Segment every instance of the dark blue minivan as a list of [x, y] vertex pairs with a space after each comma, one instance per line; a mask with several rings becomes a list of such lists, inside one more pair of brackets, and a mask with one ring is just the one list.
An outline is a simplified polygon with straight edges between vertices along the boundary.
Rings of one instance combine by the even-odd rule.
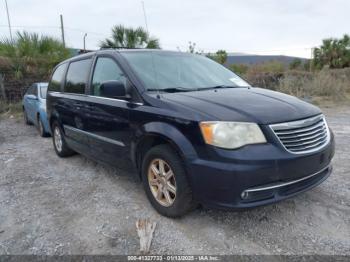
[[334, 138], [320, 109], [289, 95], [253, 87], [228, 69], [204, 56], [178, 52], [155, 50], [103, 50], [74, 57], [59, 64], [54, 70], [48, 87], [47, 110], [55, 151], [62, 158], [77, 152], [95, 160], [128, 170], [133, 170], [142, 180], [148, 199], [156, 210], [163, 215], [171, 217], [180, 216], [201, 204], [208, 207], [228, 209], [246, 208], [273, 203], [310, 189], [324, 181], [332, 173], [331, 160], [334, 154]]

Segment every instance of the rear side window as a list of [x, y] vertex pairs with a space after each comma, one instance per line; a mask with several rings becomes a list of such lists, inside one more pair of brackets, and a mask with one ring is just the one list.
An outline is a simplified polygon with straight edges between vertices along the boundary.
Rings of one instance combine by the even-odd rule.
[[48, 90], [51, 91], [61, 91], [60, 89], [63, 78], [67, 64], [63, 64], [59, 66], [58, 66], [54, 72], [52, 76], [51, 80], [49, 84]]
[[83, 60], [77, 61], [70, 63], [66, 77], [65, 92], [70, 93], [84, 94], [85, 92], [85, 88], [87, 84], [89, 72], [90, 71], [91, 59], [87, 59]]

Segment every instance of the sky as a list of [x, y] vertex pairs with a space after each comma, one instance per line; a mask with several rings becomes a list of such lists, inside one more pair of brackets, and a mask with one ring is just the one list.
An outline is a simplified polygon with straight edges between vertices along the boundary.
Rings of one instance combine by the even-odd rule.
[[[144, 0], [145, 9], [148, 27], [150, 34], [158, 38], [163, 49], [187, 51], [189, 41], [195, 42], [197, 49], [206, 52], [215, 52], [219, 49], [223, 49], [228, 52], [256, 54], [286, 55], [310, 58], [312, 47], [319, 46], [324, 38], [334, 37], [338, 38], [350, 32], [350, 0], [344, 0], [209, 0]], [[112, 26], [118, 24], [135, 27], [141, 26], [145, 27], [145, 19], [141, 0], [73, 0], [7, 0], [8, 4], [13, 34], [18, 30], [25, 30], [42, 34], [47, 34], [61, 39], [59, 14], [63, 15], [65, 31], [66, 45], [75, 48], [83, 48], [83, 37], [86, 32], [86, 49], [97, 49], [100, 41], [110, 36]], [[5, 0], [0, 0], [0, 38], [9, 37], [9, 32], [5, 4]]]

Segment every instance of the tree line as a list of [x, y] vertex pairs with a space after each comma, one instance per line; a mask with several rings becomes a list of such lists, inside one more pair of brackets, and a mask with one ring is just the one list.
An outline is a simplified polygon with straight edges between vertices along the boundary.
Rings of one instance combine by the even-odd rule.
[[[18, 32], [13, 41], [6, 38], [0, 39], [0, 70], [7, 66], [12, 70], [17, 78], [23, 78], [27, 73], [36, 72], [47, 76], [53, 67], [61, 61], [67, 59], [70, 55], [69, 49], [65, 48], [60, 40], [47, 36], [41, 36], [35, 33], [22, 32]], [[344, 35], [341, 39], [332, 38], [323, 40], [322, 44], [318, 47], [314, 48], [313, 55], [313, 59], [304, 63], [299, 59], [295, 59], [289, 66], [290, 69], [320, 70], [325, 67], [332, 69], [350, 67], [350, 39], [349, 35]], [[151, 36], [143, 27], [134, 28], [121, 25], [117, 25], [112, 28], [110, 37], [100, 41], [99, 46], [102, 48], [150, 48], [157, 49], [161, 48], [160, 42], [158, 38]], [[214, 53], [210, 53], [206, 54], [202, 51], [197, 50], [196, 43], [189, 42], [187, 52], [205, 55], [221, 64], [226, 64], [228, 53], [224, 50], [219, 50]], [[226, 65], [232, 70], [242, 74], [249, 69], [247, 65], [235, 65]], [[273, 64], [274, 68], [279, 65]]]

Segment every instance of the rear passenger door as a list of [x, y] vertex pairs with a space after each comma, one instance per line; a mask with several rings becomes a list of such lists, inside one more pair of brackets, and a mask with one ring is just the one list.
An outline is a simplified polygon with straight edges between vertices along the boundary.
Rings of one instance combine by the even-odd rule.
[[127, 79], [122, 70], [114, 59], [108, 56], [100, 56], [96, 58], [91, 80], [89, 103], [87, 109], [87, 113], [90, 119], [87, 132], [88, 131], [90, 135], [90, 139], [91, 151], [95, 158], [127, 170], [131, 166], [130, 155], [130, 150], [131, 130], [129, 120], [129, 101], [111, 98], [101, 97], [100, 87], [102, 83], [112, 80], [119, 80], [127, 84]]
[[84, 154], [89, 154], [89, 139], [86, 132], [89, 124], [89, 116], [87, 110], [88, 105], [86, 91], [91, 68], [92, 58], [86, 58], [80, 60], [72, 61], [68, 66], [64, 86], [64, 92], [61, 96], [58, 108], [60, 117], [68, 144], [75, 150]]

